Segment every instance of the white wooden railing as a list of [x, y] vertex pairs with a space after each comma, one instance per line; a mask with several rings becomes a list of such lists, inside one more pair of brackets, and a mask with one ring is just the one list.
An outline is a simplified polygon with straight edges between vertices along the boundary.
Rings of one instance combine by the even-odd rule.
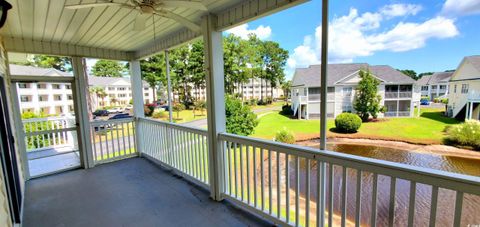
[[412, 93], [411, 91], [407, 92], [400, 92], [396, 91], [394, 92], [385, 92], [385, 99], [389, 99], [406, 98], [410, 98], [412, 97]]
[[142, 131], [140, 144], [142, 144], [142, 154], [164, 166], [174, 170], [179, 174], [207, 188], [209, 184], [208, 159], [207, 134], [206, 130], [170, 123], [158, 121], [152, 119], [140, 118], [138, 122], [138, 129]]
[[36, 151], [54, 148], [68, 146], [74, 146], [74, 139], [71, 133], [73, 132], [66, 130], [70, 128], [75, 127], [75, 117], [49, 117], [45, 118], [38, 118], [22, 119], [25, 135], [25, 141], [27, 152], [31, 152]]
[[[218, 135], [220, 140], [224, 145], [223, 154], [223, 195], [238, 205], [281, 225], [304, 226], [344, 226], [348, 225], [393, 226], [419, 226], [420, 216], [426, 218], [427, 225], [432, 226], [446, 218], [451, 220], [454, 226], [460, 226], [462, 218], [462, 205], [466, 197], [480, 196], [480, 178], [401, 164], [339, 153], [319, 150], [229, 134]], [[431, 190], [429, 200], [420, 202], [430, 204], [430, 210], [415, 210], [417, 190]], [[437, 205], [440, 200], [449, 200], [447, 211], [442, 208], [442, 215], [437, 216]], [[406, 204], [397, 204], [400, 197], [406, 198]], [[443, 194], [439, 197], [439, 189]]]
[[135, 123], [133, 118], [125, 118], [127, 119], [122, 119], [99, 121], [94, 121], [90, 122], [91, 133], [92, 137], [92, 145], [93, 159], [96, 165], [97, 164], [138, 156], [138, 152], [136, 150]]

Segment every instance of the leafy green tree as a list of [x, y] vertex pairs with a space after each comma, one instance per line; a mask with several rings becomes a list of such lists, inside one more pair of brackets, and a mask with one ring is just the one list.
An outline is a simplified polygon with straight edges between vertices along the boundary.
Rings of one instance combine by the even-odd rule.
[[102, 101], [103, 105], [105, 105], [104, 99], [107, 95], [107, 94], [103, 87], [95, 86], [89, 88], [89, 92], [96, 95], [96, 97], [100, 98]]
[[232, 133], [234, 134], [247, 136], [253, 133], [255, 128], [258, 124], [258, 120], [256, 119], [256, 115], [251, 111], [250, 107], [246, 105], [242, 105], [241, 100], [234, 98], [230, 96], [227, 96], [225, 101], [226, 117], [226, 129], [228, 133]]
[[406, 69], [404, 70], [397, 70], [399, 71], [415, 80], [419, 79], [417, 78], [417, 74], [414, 70]]
[[118, 61], [106, 60], [105, 60], [101, 59], [103, 60], [98, 60], [92, 68], [92, 74], [99, 77], [122, 77], [122, 71], [123, 73], [125, 69]]
[[378, 93], [378, 86], [380, 83], [369, 71], [362, 70], [359, 72], [360, 80], [356, 90], [355, 95], [353, 106], [356, 112], [364, 122], [368, 121], [370, 114], [373, 118], [377, 118], [378, 114], [382, 109], [380, 105], [381, 97]]
[[255, 35], [251, 34], [248, 39], [244, 48], [246, 52], [247, 57], [248, 57], [246, 70], [250, 76], [250, 78], [256, 79], [260, 79], [260, 86], [261, 92], [260, 90], [261, 97], [260, 99], [262, 103], [264, 99], [264, 94], [263, 90], [264, 86], [263, 80], [265, 79], [265, 70], [264, 72], [265, 67], [264, 56], [266, 52], [264, 49], [265, 47], [260, 39]]
[[[189, 54], [187, 68], [188, 73], [191, 75], [190, 80], [193, 85], [198, 92], [201, 89], [205, 89], [206, 85], [205, 73], [204, 68], [204, 50], [203, 41], [197, 41], [193, 43], [192, 43], [189, 50]], [[198, 93], [196, 98], [195, 96], [195, 100], [199, 100]]]
[[292, 81], [290, 80], [286, 81], [282, 81], [281, 85], [284, 95], [285, 102], [287, 102], [291, 89], [292, 85]]
[[189, 45], [185, 45], [171, 51], [169, 61], [171, 68], [171, 74], [172, 90], [176, 92], [178, 95], [179, 100], [178, 101], [183, 103], [187, 108], [191, 102], [190, 92], [190, 88], [189, 84], [191, 81], [191, 75], [188, 68], [189, 60]]
[[431, 75], [434, 73], [432, 72], [426, 72], [418, 74], [418, 79], [422, 78], [424, 76]]
[[179, 116], [180, 111], [184, 110], [185, 108], [185, 106], [183, 104], [179, 103], [174, 103], [172, 107], [172, 109], [175, 113], [176, 111], [177, 116], [176, 120], [181, 120]]
[[272, 89], [270, 91], [270, 96], [273, 100], [273, 88], [278, 86], [281, 81], [285, 79], [284, 69], [289, 56], [288, 51], [280, 47], [280, 46], [277, 42], [269, 41], [265, 41], [263, 45], [264, 45], [263, 50], [264, 51], [263, 56], [263, 60], [265, 67], [264, 69], [265, 73], [265, 79], [269, 82]]
[[140, 61], [141, 73], [142, 79], [147, 82], [153, 91], [153, 100], [157, 101], [156, 95], [157, 91], [157, 87], [161, 84], [167, 84], [166, 72], [165, 57], [163, 53], [161, 53]]
[[247, 41], [243, 40], [239, 37], [233, 34], [229, 34], [228, 36], [223, 39], [224, 57], [225, 90], [229, 95], [234, 93], [235, 86], [239, 87], [241, 82], [245, 82], [248, 81], [248, 76], [246, 72], [246, 66], [248, 57], [246, 51]]
[[61, 71], [66, 72], [71, 72], [72, 70], [71, 63], [71, 59], [68, 57], [51, 56], [45, 55], [34, 55], [33, 59], [26, 65], [30, 65], [45, 68], [54, 68]]

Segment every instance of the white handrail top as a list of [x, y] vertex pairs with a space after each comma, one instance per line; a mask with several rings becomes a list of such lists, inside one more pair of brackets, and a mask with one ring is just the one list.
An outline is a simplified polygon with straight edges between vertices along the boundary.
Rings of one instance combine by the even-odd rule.
[[134, 118], [132, 117], [128, 118], [115, 119], [107, 120], [100, 120], [90, 121], [90, 125], [93, 126], [98, 126], [107, 124], [118, 123], [124, 123], [133, 122], [134, 120]]
[[22, 119], [22, 122], [25, 123], [40, 122], [47, 121], [64, 120], [75, 120], [75, 118], [74, 116], [70, 116], [68, 117], [52, 117], [38, 118], [34, 118]]
[[141, 121], [143, 121], [159, 125], [163, 125], [167, 126], [181, 130], [189, 131], [190, 132], [203, 135], [206, 136], [208, 135], [208, 130], [200, 128], [182, 125], [181, 124], [166, 122], [148, 118], [139, 117], [138, 119]]

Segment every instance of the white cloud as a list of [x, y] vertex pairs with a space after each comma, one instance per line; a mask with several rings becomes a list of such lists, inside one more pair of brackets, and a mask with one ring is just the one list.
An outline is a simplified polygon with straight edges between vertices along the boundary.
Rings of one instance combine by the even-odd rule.
[[423, 10], [421, 5], [411, 4], [390, 4], [392, 5], [387, 5], [383, 7], [380, 9], [380, 13], [388, 17], [393, 17], [411, 15], [416, 15], [419, 11]]
[[442, 11], [442, 15], [453, 16], [460, 16], [465, 15], [480, 14], [480, 1], [478, 0], [446, 0], [446, 1], [443, 6]]
[[[382, 10], [390, 7], [383, 7], [379, 12], [359, 14], [357, 10], [352, 8], [348, 15], [334, 18], [330, 23], [329, 28], [329, 62], [353, 62], [354, 58], [361, 57], [370, 56], [379, 51], [402, 52], [424, 47], [429, 39], [441, 39], [453, 37], [459, 34], [453, 19], [438, 16], [419, 23], [409, 22], [399, 22], [395, 24], [390, 28], [386, 29], [381, 26], [383, 20], [388, 19], [383, 16]], [[287, 68], [287, 73], [293, 72], [294, 68], [299, 67], [306, 67], [313, 63], [318, 63], [320, 59], [321, 39], [321, 26], [316, 28], [314, 39], [308, 35], [303, 44], [294, 49], [288, 60]], [[398, 15], [406, 15], [400, 13], [394, 14], [392, 13], [387, 16]]]
[[241, 25], [236, 27], [228, 30], [225, 32], [234, 34], [242, 38], [243, 39], [247, 39], [249, 34], [256, 34], [259, 39], [264, 40], [270, 38], [270, 37], [272, 33], [272, 29], [268, 26], [259, 25], [256, 29], [248, 29], [249, 25], [247, 24], [243, 24]]

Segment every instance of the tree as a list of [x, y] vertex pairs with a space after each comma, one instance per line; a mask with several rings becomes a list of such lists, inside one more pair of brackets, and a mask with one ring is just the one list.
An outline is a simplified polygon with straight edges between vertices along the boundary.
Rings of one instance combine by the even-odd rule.
[[380, 105], [381, 97], [378, 93], [378, 85], [381, 83], [368, 71], [362, 70], [358, 73], [361, 79], [358, 84], [357, 88], [355, 92], [355, 96], [353, 106], [356, 112], [364, 122], [368, 121], [370, 114], [373, 118], [377, 118], [378, 114], [382, 109]]
[[125, 69], [124, 68], [119, 62], [110, 60], [98, 60], [92, 68], [92, 74], [99, 77], [122, 77], [122, 73]]
[[241, 100], [234, 98], [230, 96], [227, 96], [225, 101], [226, 117], [226, 129], [228, 133], [232, 133], [234, 134], [247, 136], [252, 134], [255, 128], [258, 124], [258, 120], [256, 119], [256, 115], [251, 111], [250, 107], [246, 105], [242, 105]]
[[179, 116], [180, 111], [184, 110], [185, 108], [183, 104], [179, 103], [174, 103], [172, 107], [172, 109], [175, 113], [176, 111], [177, 116], [176, 120], [181, 120]]
[[142, 79], [147, 82], [153, 91], [153, 100], [155, 101], [157, 100], [156, 95], [157, 91], [157, 87], [161, 84], [167, 84], [166, 72], [165, 57], [163, 53], [156, 55], [140, 61], [141, 73]]
[[94, 87], [90, 87], [89, 89], [90, 93], [92, 93], [96, 95], [96, 97], [101, 99], [103, 104], [104, 105], [105, 105], [104, 100], [104, 99], [107, 95], [107, 94], [103, 87], [95, 86]]
[[418, 74], [418, 79], [422, 78], [422, 77], [427, 75], [431, 75], [434, 73], [432, 72], [426, 72]]
[[408, 69], [402, 70], [400, 70], [396, 69], [399, 71], [415, 80], [420, 79], [418, 78], [417, 77], [417, 73], [413, 70]]
[[71, 59], [68, 57], [51, 56], [43, 55], [34, 55], [33, 59], [26, 65], [32, 65], [37, 67], [48, 68], [54, 68], [61, 71], [66, 72], [71, 72], [72, 70], [71, 63]]
[[286, 81], [282, 81], [281, 85], [284, 95], [285, 102], [287, 102], [291, 89], [292, 83], [292, 81], [290, 80]]
[[262, 50], [264, 51], [263, 56], [263, 61], [265, 66], [264, 71], [265, 69], [265, 79], [269, 82], [271, 87], [270, 94], [273, 100], [273, 88], [276, 87], [279, 83], [285, 79], [284, 68], [286, 64], [287, 60], [289, 56], [288, 51], [280, 47], [280, 46], [277, 42], [269, 41], [265, 41]]
[[[204, 89], [206, 86], [206, 82], [204, 68], [204, 50], [203, 41], [197, 41], [193, 43], [192, 44], [189, 49], [189, 54], [187, 68], [188, 73], [191, 75], [190, 80], [197, 92], [201, 89]], [[198, 98], [199, 100], [198, 93], [194, 100], [198, 100]]]

